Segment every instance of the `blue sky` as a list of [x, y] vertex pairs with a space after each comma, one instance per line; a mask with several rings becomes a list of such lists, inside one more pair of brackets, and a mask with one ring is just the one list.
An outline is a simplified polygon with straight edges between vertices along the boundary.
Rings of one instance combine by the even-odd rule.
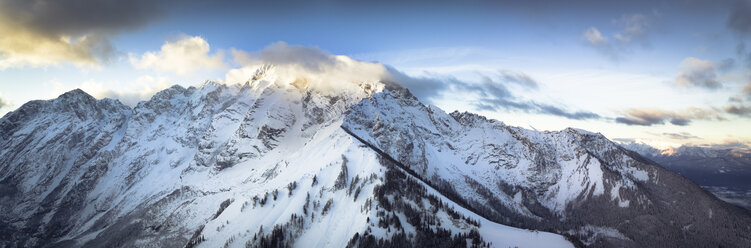
[[556, 130], [571, 126], [602, 133], [612, 139], [632, 139], [663, 147], [685, 144], [730, 144], [747, 148], [751, 143], [751, 7], [749, 1], [572, 1], [527, 1], [520, 3], [505, 1], [280, 1], [274, 3], [235, 1], [37, 1], [0, 0], [0, 49], [0, 115], [13, 110], [30, 100], [53, 98], [65, 91], [80, 87], [96, 97], [115, 97], [132, 104], [171, 84], [196, 85], [205, 80], [228, 80], [227, 73], [244, 65], [236, 60], [236, 54], [259, 54], [278, 42], [323, 54], [345, 55], [358, 60], [385, 64], [397, 74], [405, 74], [405, 85], [425, 101], [445, 109], [477, 112], [513, 125], [542, 130]]

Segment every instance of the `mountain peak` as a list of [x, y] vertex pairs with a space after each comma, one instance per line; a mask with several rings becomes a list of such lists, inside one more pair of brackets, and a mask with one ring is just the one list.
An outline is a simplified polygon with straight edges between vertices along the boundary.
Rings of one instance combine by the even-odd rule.
[[62, 94], [57, 98], [59, 99], [68, 99], [89, 100], [96, 100], [94, 97], [79, 88], [78, 88], [71, 90]]
[[284, 90], [294, 90], [319, 94], [326, 96], [340, 96], [351, 95], [360, 98], [369, 96], [386, 88], [388, 83], [383, 80], [386, 69], [375, 66], [354, 66], [349, 64], [354, 62], [342, 61], [338, 58], [326, 66], [314, 67], [296, 64], [282, 63], [272, 64], [268, 63], [255, 65], [232, 71], [226, 80], [226, 84], [236, 84], [242, 87], [246, 85], [255, 90], [263, 90], [267, 88], [276, 88]]

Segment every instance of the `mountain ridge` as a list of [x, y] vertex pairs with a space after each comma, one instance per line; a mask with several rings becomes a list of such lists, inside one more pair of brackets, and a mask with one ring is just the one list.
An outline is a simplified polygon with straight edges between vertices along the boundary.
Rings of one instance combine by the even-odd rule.
[[[384, 180], [374, 177], [385, 169], [372, 153], [351, 145], [333, 118], [317, 118], [336, 115], [344, 111], [341, 105], [357, 100], [349, 96], [340, 98], [313, 94], [259, 80], [254, 82], [231, 86], [210, 83], [198, 88], [172, 87], [155, 95], [150, 101], [141, 102], [120, 119], [114, 120], [106, 135], [102, 135], [87, 122], [80, 124], [74, 112], [65, 112], [57, 118], [44, 112], [34, 112], [32, 106], [46, 102], [31, 103], [3, 118], [2, 123], [39, 118], [45, 121], [45, 125], [17, 125], [41, 129], [33, 134], [51, 134], [59, 138], [47, 139], [10, 129], [2, 129], [18, 139], [5, 140], [2, 148], [13, 147], [30, 152], [14, 152], [22, 158], [2, 161], [4, 167], [14, 167], [2, 173], [1, 185], [21, 185], [0, 196], [7, 200], [3, 209], [16, 211], [17, 216], [2, 215], [4, 233], [11, 235], [3, 246], [42, 246], [46, 243], [62, 246], [130, 246], [145, 242], [163, 246], [179, 246], [188, 245], [219, 246], [239, 235], [250, 235], [234, 245], [266, 246], [280, 237], [274, 235], [279, 229], [297, 226], [304, 214], [306, 225], [323, 225], [322, 222], [364, 207], [360, 206], [342, 207], [341, 213], [332, 212], [338, 205], [349, 206], [348, 202], [379, 206], [373, 202], [372, 190]], [[204, 227], [232, 215], [246, 215], [250, 212], [274, 213], [280, 209], [268, 206], [277, 201], [300, 202], [299, 194], [292, 194], [298, 188], [310, 188], [305, 204], [290, 204], [301, 208], [289, 213], [280, 213], [276, 219], [251, 221], [251, 226], [234, 224], [230, 228], [248, 228], [254, 232], [229, 234]], [[69, 140], [84, 140], [80, 144], [93, 152], [56, 166], [60, 172], [54, 173], [33, 169], [29, 161], [45, 161], [29, 151], [48, 151], [57, 154], [79, 154], [78, 150], [52, 151], [47, 147], [71, 148]], [[297, 239], [339, 246], [345, 246], [358, 228], [342, 232], [342, 235], [313, 237], [312, 230], [337, 230], [337, 225], [326, 225], [287, 237], [286, 245]], [[338, 164], [349, 170], [367, 165], [380, 170], [350, 171], [343, 181], [349, 185], [349, 189], [331, 186], [326, 178], [337, 175]], [[564, 244], [564, 239], [544, 233], [512, 231], [531, 240], [543, 237]], [[301, 146], [305, 149], [321, 150], [326, 159], [309, 168], [304, 161], [318, 161], [323, 158], [307, 153], [294, 152]], [[79, 125], [80, 132], [61, 132], [52, 125], [54, 121]], [[472, 226], [456, 227], [451, 223], [447, 239], [452, 240], [451, 235], [469, 235]], [[375, 215], [375, 211], [367, 210], [352, 220], [358, 223], [384, 218]], [[368, 234], [370, 238], [407, 241], [407, 237], [393, 239], [394, 231]], [[437, 234], [428, 229], [412, 230], [410, 241], [416, 239], [415, 234]], [[301, 177], [318, 183], [292, 187]], [[363, 225], [359, 227], [378, 230], [396, 228], [393, 224], [379, 227]], [[100, 145], [84, 146], [100, 136], [107, 136]], [[435, 204], [439, 213], [451, 213], [453, 208]], [[212, 201], [221, 202], [220, 211], [214, 211]], [[355, 202], [341, 199], [332, 204], [334, 198], [353, 198]], [[311, 142], [327, 144], [317, 149]], [[69, 138], [66, 134], [85, 137], [83, 139]], [[74, 96], [82, 92], [74, 91], [64, 97]], [[296, 170], [284, 169], [296, 163]], [[357, 197], [355, 192], [372, 197]], [[255, 166], [243, 161], [254, 160]], [[301, 156], [315, 159], [293, 159]], [[475, 233], [473, 240], [482, 241]], [[33, 142], [17, 142], [26, 138]], [[32, 207], [42, 201], [41, 208]], [[468, 221], [460, 217], [458, 224]], [[263, 233], [264, 224], [270, 233]], [[183, 219], [196, 214], [198, 218]], [[189, 203], [202, 202], [195, 207]], [[231, 198], [217, 198], [226, 194]], [[369, 171], [376, 174], [360, 174]]]
[[751, 153], [744, 149], [685, 146], [660, 150], [642, 143], [631, 142], [621, 144], [624, 148], [633, 150], [654, 161], [667, 169], [675, 172], [695, 182], [721, 199], [732, 204], [751, 210]]
[[[552, 132], [537, 132], [515, 127], [471, 113], [447, 113], [434, 106], [424, 105], [405, 88], [390, 82], [356, 82], [336, 94], [306, 83], [306, 78], [277, 77], [273, 67], [262, 67], [248, 82], [232, 85], [207, 82], [199, 88], [174, 86], [131, 108], [111, 99], [95, 100], [76, 90], [56, 100], [31, 102], [0, 118], [0, 152], [0, 177], [1, 219], [4, 246], [137, 246], [145, 244], [160, 246], [261, 246], [308, 244], [315, 246], [360, 246], [458, 244], [467, 239], [474, 245], [545, 247], [571, 247], [563, 236], [545, 232], [527, 231], [509, 226], [554, 232], [589, 246], [647, 246], [657, 244], [653, 234], [634, 231], [627, 220], [660, 231], [661, 236], [675, 238], [668, 246], [687, 244], [742, 244], [749, 241], [750, 217], [738, 213], [691, 186], [632, 155], [600, 135], [575, 129]], [[689, 223], [686, 215], [663, 212], [670, 206], [689, 206], [667, 190], [666, 182], [683, 189], [703, 206], [695, 211], [709, 211], [708, 223], [698, 222], [688, 228], [664, 222], [669, 219]], [[56, 112], [50, 106], [69, 98], [79, 98], [88, 106], [98, 106], [100, 111], [76, 111], [75, 105]], [[716, 228], [727, 233], [708, 240], [708, 228]], [[612, 220], [598, 220], [614, 208], [621, 215]], [[658, 205], [660, 200], [676, 200], [680, 203]], [[732, 224], [723, 228], [716, 219]]]

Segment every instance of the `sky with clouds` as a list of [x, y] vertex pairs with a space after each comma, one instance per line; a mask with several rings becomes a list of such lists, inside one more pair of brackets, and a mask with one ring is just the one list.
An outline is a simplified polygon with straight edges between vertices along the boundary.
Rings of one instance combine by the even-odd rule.
[[51, 98], [78, 87], [97, 97], [111, 97], [132, 105], [173, 84], [189, 86], [210, 80], [232, 83], [245, 81], [255, 66], [266, 63], [291, 65], [291, 73], [327, 73], [321, 80], [336, 81], [367, 79], [395, 81], [409, 88], [416, 96], [449, 112], [455, 110], [475, 112], [510, 124], [538, 130], [557, 130], [572, 126], [602, 133], [611, 139], [640, 141], [660, 147], [684, 145], [751, 146], [751, 0], [704, 1], [697, 0], [651, 1], [439, 1], [232, 1], [166, 0], [162, 1], [32, 0], [0, 0], [0, 116], [31, 100]]

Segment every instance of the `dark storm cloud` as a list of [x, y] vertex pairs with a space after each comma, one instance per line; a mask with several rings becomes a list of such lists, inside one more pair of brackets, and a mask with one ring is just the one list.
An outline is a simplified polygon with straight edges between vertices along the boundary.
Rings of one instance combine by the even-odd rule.
[[730, 15], [727, 21], [727, 25], [730, 29], [743, 36], [751, 34], [751, 4], [749, 1], [739, 0], [732, 6]]
[[162, 14], [161, 10], [160, 1], [146, 0], [130, 0], [126, 1], [106, 0], [6, 0], [0, 2], [0, 13], [14, 20], [17, 24], [27, 26], [46, 34], [57, 35], [61, 34], [74, 35], [81, 35], [93, 32], [103, 34], [107, 34], [140, 27], [152, 21]]
[[598, 119], [601, 117], [595, 113], [584, 111], [578, 111], [572, 112], [552, 105], [542, 104], [535, 104], [541, 111], [543, 113], [564, 117], [570, 119], [580, 120], [593, 119]]
[[657, 124], [664, 124], [668, 120], [672, 118], [669, 115], [661, 111], [655, 110], [643, 110], [631, 109], [626, 116], [622, 117], [618, 117], [615, 119], [616, 123], [620, 123], [628, 125], [632, 125], [649, 126]]
[[725, 107], [725, 111], [728, 113], [739, 116], [746, 117], [751, 117], [751, 107], [747, 106], [740, 104], [742, 105], [732, 105]]
[[648, 119], [629, 117], [618, 117], [614, 120], [618, 123], [629, 125], [650, 126], [656, 124], [663, 124], [665, 123], [664, 119], [660, 118], [656, 119]]
[[629, 125], [649, 126], [656, 125], [662, 125], [668, 123], [678, 126], [687, 126], [694, 120], [701, 120], [722, 119], [716, 112], [715, 110], [711, 109], [690, 108], [686, 110], [677, 112], [673, 111], [667, 111], [656, 109], [630, 109], [624, 116], [618, 117], [614, 120], [618, 123]]
[[674, 117], [670, 119], [670, 123], [674, 125], [680, 126], [684, 126], [688, 125], [691, 121], [690, 119], [678, 117]]
[[66, 61], [81, 65], [95, 65], [99, 63], [108, 61], [115, 53], [115, 49], [110, 41], [111, 37], [122, 32], [142, 27], [156, 19], [162, 15], [161, 5], [168, 2], [142, 0], [126, 1], [104, 0], [2, 0], [0, 6], [0, 46], [0, 69], [11, 67], [36, 66], [46, 66]]
[[696, 139], [700, 138], [687, 132], [674, 133], [670, 133], [666, 132], [664, 133], [662, 133], [662, 135], [673, 139], [679, 139], [683, 140], [688, 139]]

